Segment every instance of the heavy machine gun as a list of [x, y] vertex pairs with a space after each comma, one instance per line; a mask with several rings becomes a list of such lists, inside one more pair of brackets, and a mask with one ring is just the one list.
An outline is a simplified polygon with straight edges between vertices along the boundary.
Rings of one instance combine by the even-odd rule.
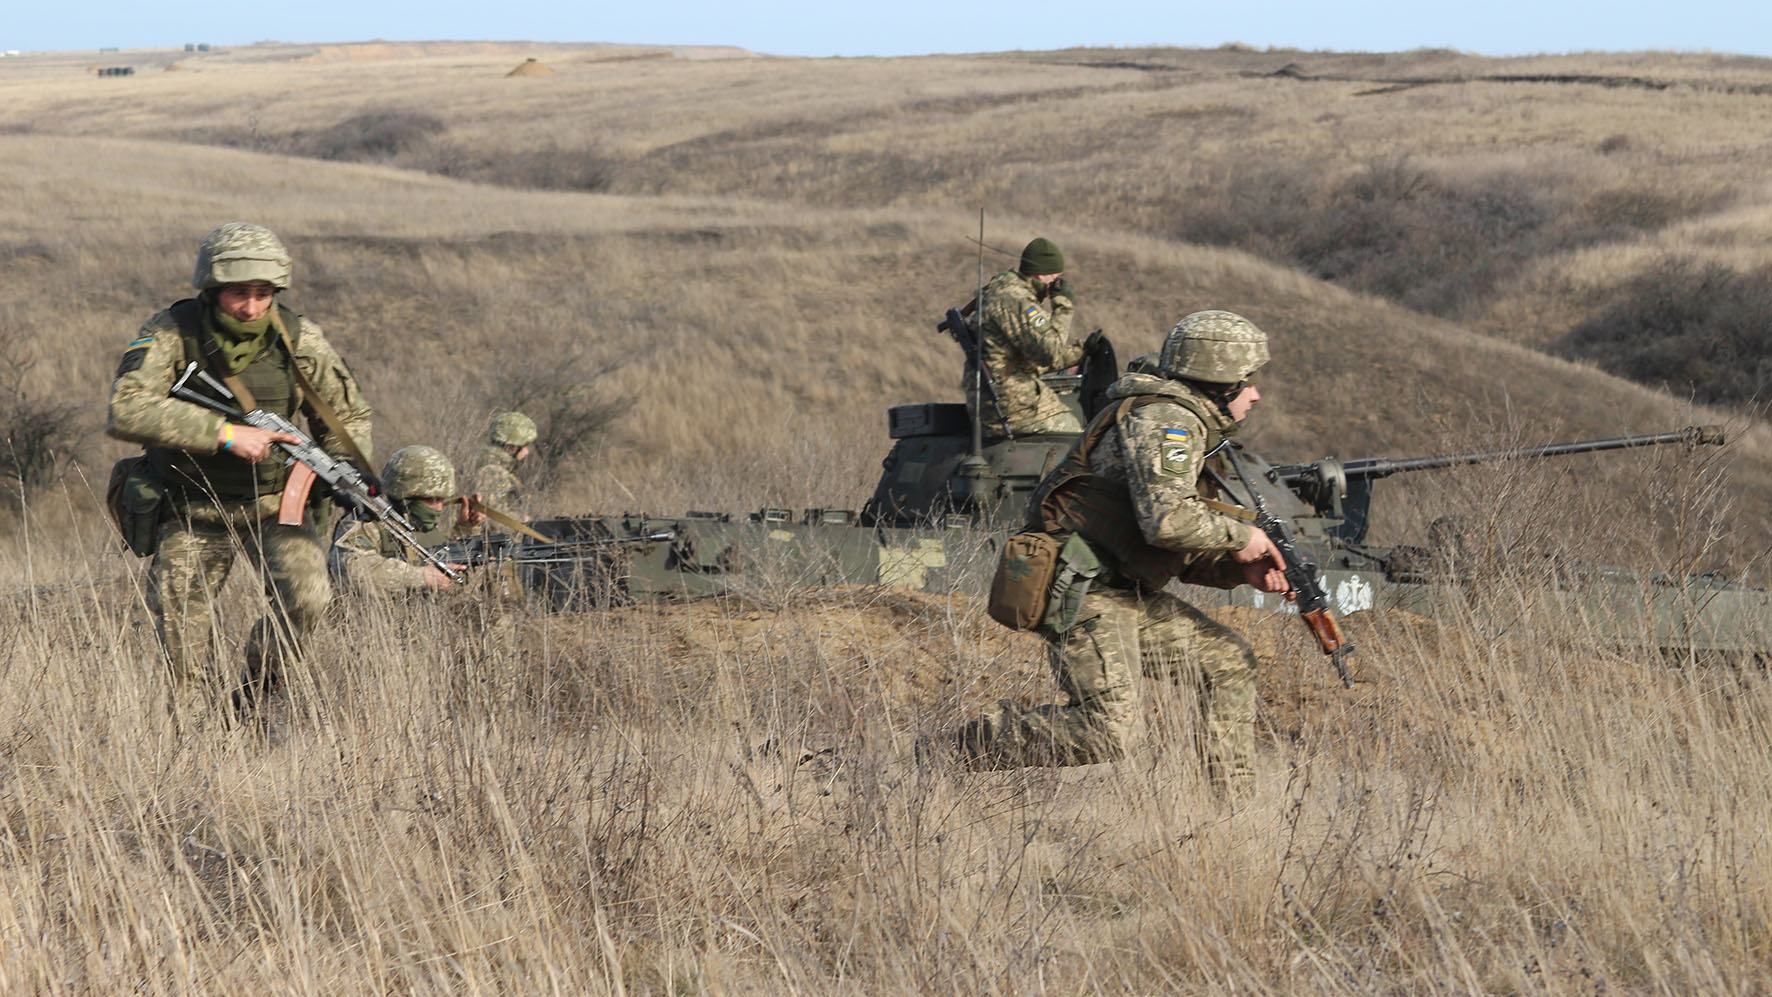
[[590, 538], [584, 537], [545, 541], [501, 534], [466, 537], [430, 549], [436, 556], [447, 563], [469, 567], [506, 563], [526, 565], [574, 564], [602, 556], [612, 547], [674, 541], [677, 537], [676, 532], [667, 528], [629, 535]]
[[1407, 458], [1363, 458], [1343, 461], [1332, 457], [1309, 463], [1272, 466], [1266, 473], [1267, 480], [1288, 489], [1325, 519], [1339, 521], [1326, 532], [1333, 539], [1356, 544], [1364, 541], [1369, 523], [1372, 482], [1394, 474], [1500, 461], [1531, 459], [1674, 444], [1693, 446], [1722, 446], [1727, 440], [1721, 426], [1705, 425], [1687, 427], [1671, 432], [1554, 443], [1522, 448], [1467, 452]]

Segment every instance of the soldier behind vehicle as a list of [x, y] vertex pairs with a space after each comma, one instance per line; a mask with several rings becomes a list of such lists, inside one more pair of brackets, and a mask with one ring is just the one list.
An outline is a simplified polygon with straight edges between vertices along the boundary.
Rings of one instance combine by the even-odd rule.
[[1138, 362], [1107, 392], [1108, 402], [1060, 464], [1043, 481], [1030, 502], [1028, 532], [1061, 545], [1051, 586], [1033, 594], [1041, 611], [1032, 624], [1048, 641], [1050, 663], [1069, 703], [1026, 709], [1004, 700], [997, 716], [976, 720], [959, 730], [957, 744], [963, 762], [975, 768], [1089, 764], [1122, 758], [1141, 714], [1141, 678], [1165, 678], [1197, 689], [1204, 729], [1201, 748], [1211, 784], [1236, 801], [1247, 797], [1253, 784], [1255, 656], [1242, 636], [1163, 588], [1171, 579], [1229, 589], [1245, 583], [1267, 593], [1287, 591], [1283, 560], [1267, 535], [1208, 494], [1207, 462], [1262, 397], [1249, 378], [1268, 361], [1267, 336], [1249, 321], [1227, 311], [1189, 314], [1169, 333], [1155, 362]]
[[[1084, 356], [1084, 346], [1071, 336], [1076, 294], [1064, 275], [1065, 258], [1054, 242], [1042, 237], [1031, 240], [1023, 250], [1017, 269], [999, 273], [983, 287], [975, 316], [987, 385], [982, 398], [985, 434], [996, 438], [1044, 433], [1080, 432], [1083, 427], [1070, 407], [1040, 377], [1078, 364]], [[967, 369], [965, 386], [970, 386], [972, 371]]]
[[[402, 543], [379, 521], [348, 516], [335, 530], [329, 559], [333, 580], [353, 593], [386, 596], [448, 588], [456, 583], [408, 545]], [[417, 530], [417, 538], [424, 547], [435, 547], [480, 526], [483, 518], [473, 501], [455, 498], [456, 475], [453, 465], [439, 450], [416, 444], [394, 452], [380, 474], [388, 497]], [[445, 521], [453, 504], [457, 522], [452, 526]]]
[[[294, 525], [279, 523], [280, 494], [289, 475], [276, 444], [301, 442], [296, 436], [233, 422], [193, 402], [170, 397], [171, 388], [186, 366], [194, 363], [243, 399], [243, 406], [293, 419], [300, 410], [325, 451], [355, 460], [370, 449], [370, 412], [348, 367], [328, 342], [318, 325], [275, 300], [291, 283], [290, 254], [270, 229], [232, 221], [211, 231], [200, 244], [193, 279], [198, 296], [181, 300], [150, 318], [127, 346], [117, 367], [109, 403], [108, 434], [146, 447], [143, 457], [120, 462], [115, 487], [129, 499], [124, 532], [134, 552], [154, 557], [147, 579], [147, 600], [172, 678], [174, 718], [196, 723], [225, 692], [246, 712], [280, 685], [289, 654], [301, 652], [302, 639], [321, 617], [330, 598], [325, 551], [313, 508]], [[273, 609], [250, 629], [244, 674], [238, 683], [209, 672], [218, 659], [211, 641], [219, 610], [214, 598], [242, 550], [258, 573]]]
[[492, 417], [489, 428], [489, 444], [483, 449], [473, 481], [475, 493], [488, 507], [522, 520], [528, 520], [528, 498], [525, 487], [517, 473], [519, 463], [530, 458], [538, 435], [536, 423], [520, 411], [498, 412]]

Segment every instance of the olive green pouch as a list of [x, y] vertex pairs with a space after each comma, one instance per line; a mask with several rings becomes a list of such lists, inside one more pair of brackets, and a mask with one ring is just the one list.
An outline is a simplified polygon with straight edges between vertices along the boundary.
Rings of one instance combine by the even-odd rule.
[[1093, 581], [1102, 573], [1103, 565], [1096, 553], [1080, 534], [1072, 533], [1066, 540], [1058, 555], [1058, 569], [1052, 582], [1049, 598], [1041, 626], [1051, 634], [1063, 636], [1078, 624], [1084, 601]]
[[129, 550], [140, 557], [150, 556], [157, 550], [160, 528], [166, 504], [165, 488], [144, 454], [120, 459], [113, 466], [107, 486], [107, 507]]
[[986, 609], [992, 618], [1013, 630], [1030, 630], [1039, 626], [1048, 606], [1051, 585], [1058, 567], [1060, 544], [1056, 538], [1041, 532], [1022, 532], [1006, 538], [990, 591]]

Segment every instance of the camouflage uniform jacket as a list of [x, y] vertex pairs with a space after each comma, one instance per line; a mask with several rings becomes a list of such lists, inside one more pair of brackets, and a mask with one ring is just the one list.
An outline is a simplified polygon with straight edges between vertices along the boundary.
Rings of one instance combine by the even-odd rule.
[[[161, 311], [147, 321], [127, 346], [113, 382], [106, 431], [114, 438], [147, 446], [170, 447], [201, 455], [214, 455], [218, 450], [216, 439], [225, 419], [195, 404], [169, 397], [172, 385], [188, 362], [203, 360], [199, 357], [186, 357], [183, 339], [170, 311]], [[371, 453], [371, 409], [364, 401], [351, 371], [326, 339], [319, 325], [300, 317], [300, 331], [288, 330], [296, 340], [293, 361], [343, 421], [342, 428], [367, 455]], [[246, 523], [276, 514], [280, 496], [272, 493], [230, 508], [192, 503], [187, 510], [194, 521]], [[318, 441], [329, 454], [346, 454], [338, 433], [328, 426]]]
[[1037, 283], [1013, 270], [998, 274], [983, 289], [979, 309], [979, 340], [984, 368], [994, 388], [1002, 419], [991, 403], [988, 387], [982, 399], [987, 433], [996, 436], [1034, 432], [1070, 411], [1064, 402], [1039, 376], [1073, 366], [1083, 359], [1083, 347], [1070, 336], [1074, 309], [1070, 297], [1055, 297], [1050, 315], [1040, 306]]
[[[1091, 453], [1090, 468], [1093, 473], [1128, 485], [1140, 531], [1151, 546], [1182, 553], [1228, 553], [1240, 549], [1252, 536], [1249, 524], [1213, 511], [1205, 505], [1200, 483], [1208, 428], [1191, 408], [1178, 403], [1157, 401], [1131, 409]], [[1217, 419], [1212, 436], [1229, 435], [1237, 423], [1185, 384], [1150, 374], [1126, 373], [1106, 392], [1110, 402], [1140, 394], [1192, 399], [1196, 408]]]
[[473, 479], [473, 493], [479, 495], [485, 504], [496, 510], [520, 518], [525, 518], [523, 485], [515, 473], [516, 458], [501, 446], [487, 446], [483, 451]]
[[[427, 590], [430, 565], [415, 551], [401, 542], [380, 521], [348, 518], [339, 522], [328, 559], [332, 577], [341, 587], [355, 592], [388, 596]], [[434, 547], [452, 540], [452, 531], [440, 524], [437, 528], [416, 535], [417, 540], [426, 547]]]

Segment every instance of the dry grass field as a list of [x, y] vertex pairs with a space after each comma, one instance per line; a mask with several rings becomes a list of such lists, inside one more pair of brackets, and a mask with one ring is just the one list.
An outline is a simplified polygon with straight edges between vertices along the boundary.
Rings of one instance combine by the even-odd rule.
[[[120, 552], [92, 497], [122, 446], [102, 437], [104, 399], [119, 352], [143, 319], [185, 293], [195, 242], [221, 220], [257, 219], [283, 234], [297, 257], [293, 299], [348, 357], [377, 412], [376, 450], [427, 441], [466, 458], [493, 409], [521, 401], [560, 426], [607, 422], [557, 447], [542, 503], [555, 513], [860, 504], [886, 448], [885, 405], [957, 397], [959, 355], [932, 323], [972, 293], [979, 206], [994, 268], [1036, 233], [1066, 248], [1085, 320], [1139, 354], [1188, 310], [1230, 307], [1269, 329], [1276, 353], [1249, 441], [1274, 459], [1393, 455], [1727, 423], [1733, 442], [1719, 453], [1658, 452], [1384, 482], [1380, 531], [1407, 539], [1447, 512], [1477, 520], [1510, 551], [1765, 579], [1772, 448], [1759, 408], [1767, 387], [1772, 63], [1718, 55], [1599, 54], [1492, 61], [1439, 50], [1387, 55], [1153, 49], [846, 60], [772, 60], [724, 50], [376, 44], [30, 57], [0, 61], [0, 399], [11, 474], [0, 510], [0, 993], [1762, 992], [1772, 969], [1772, 687], [1757, 664], [1613, 650], [1599, 621], [1543, 620], [1535, 568], [1501, 565], [1463, 620], [1366, 613], [1349, 621], [1362, 682], [1346, 693], [1284, 617], [1237, 613], [1262, 654], [1260, 789], [1250, 807], [1225, 811], [1200, 781], [1187, 692], [1152, 685], [1146, 742], [1116, 766], [971, 775], [913, 760], [911, 744], [1005, 698], [1050, 699], [1040, 643], [1001, 631], [974, 601], [864, 589], [771, 593], [768, 599], [552, 615], [468, 591], [428, 604], [342, 607], [293, 681], [293, 715], [282, 736], [169, 729], [137, 562]], [[221, 608], [232, 662], [258, 596], [236, 577]], [[137, 75], [99, 79], [86, 67], [121, 63]], [[507, 78], [529, 56], [554, 74]]]

